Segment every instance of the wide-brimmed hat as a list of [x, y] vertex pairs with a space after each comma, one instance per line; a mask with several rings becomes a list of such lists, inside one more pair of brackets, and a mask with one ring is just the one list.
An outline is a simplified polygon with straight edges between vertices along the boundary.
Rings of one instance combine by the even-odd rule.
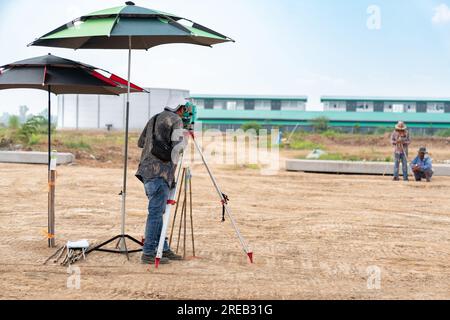
[[406, 125], [403, 121], [399, 121], [395, 127], [396, 130], [403, 131], [407, 130], [407, 126]]
[[427, 148], [425, 147], [421, 147], [418, 152], [419, 153], [429, 154], [428, 153]]

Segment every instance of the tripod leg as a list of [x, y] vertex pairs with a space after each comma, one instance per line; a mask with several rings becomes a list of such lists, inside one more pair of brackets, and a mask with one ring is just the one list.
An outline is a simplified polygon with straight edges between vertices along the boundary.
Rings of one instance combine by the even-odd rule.
[[227, 200], [226, 200], [224, 195], [218, 185], [207, 163], [203, 153], [195, 138], [194, 133], [191, 133], [191, 136], [196, 148], [200, 155], [209, 175], [212, 182], [221, 200], [221, 202], [225, 209], [225, 211], [233, 227], [238, 238], [242, 248], [249, 258], [251, 263], [253, 263], [253, 252], [250, 248], [248, 244], [242, 235], [230, 210], [227, 204]]
[[189, 184], [189, 194], [190, 200], [189, 198], [190, 210], [190, 215], [191, 229], [192, 247], [193, 253], [193, 257], [197, 256], [195, 254], [194, 230], [193, 219], [192, 200], [192, 178], [190, 175]]
[[180, 252], [179, 251], [179, 247], [181, 238], [181, 233], [183, 222], [185, 206], [185, 202], [183, 202], [182, 209], [180, 217], [180, 221], [178, 233], [177, 244], [176, 253]]
[[167, 231], [170, 220], [171, 209], [175, 203], [175, 198], [178, 192], [179, 188], [178, 182], [180, 181], [180, 176], [183, 166], [184, 155], [182, 153], [179, 163], [179, 168], [175, 184], [175, 188], [171, 190], [169, 198], [166, 208], [163, 220], [163, 224], [161, 232], [161, 236], [160, 238], [156, 256], [155, 261], [155, 268], [158, 268], [160, 261], [162, 257], [164, 248], [164, 244], [166, 240]]
[[176, 223], [176, 219], [179, 207], [179, 203], [182, 191], [181, 193], [181, 191], [183, 187], [184, 179], [185, 174], [184, 174], [186, 169], [183, 168], [183, 173], [181, 177], [180, 190], [179, 194], [178, 194], [176, 206], [175, 210], [172, 224], [171, 229], [169, 244], [170, 247], [172, 244], [173, 235], [174, 229]]
[[[185, 186], [184, 195], [184, 202], [185, 204], [184, 209], [185, 207], [184, 214], [184, 231], [183, 242], [184, 240], [183, 247], [183, 259], [186, 259], [186, 229], [187, 211], [187, 188], [188, 184], [186, 182]], [[187, 175], [186, 177], [186, 181], [188, 179]]]

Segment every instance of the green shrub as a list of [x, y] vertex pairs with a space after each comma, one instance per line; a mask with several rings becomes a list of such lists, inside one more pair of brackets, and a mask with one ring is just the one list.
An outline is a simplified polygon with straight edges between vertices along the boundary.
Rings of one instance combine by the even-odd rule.
[[329, 153], [331, 154], [326, 154], [322, 155], [319, 159], [321, 160], [338, 161], [361, 161], [364, 160], [359, 157], [354, 155], [343, 155], [339, 153]]
[[64, 146], [71, 149], [86, 150], [90, 150], [92, 149], [90, 144], [87, 143], [82, 139], [78, 140], [73, 140], [64, 142]]
[[[43, 134], [47, 134], [48, 130], [48, 124], [47, 119], [42, 116], [34, 116], [31, 118], [21, 126], [17, 133], [18, 138], [23, 142], [29, 145], [36, 144], [40, 141], [39, 135]], [[55, 131], [55, 127], [52, 125], [51, 131]]]
[[301, 140], [293, 140], [290, 144], [290, 148], [296, 150], [309, 150], [320, 149], [324, 149], [324, 146], [320, 144], [318, 144], [308, 140], [304, 140], [300, 139]]
[[375, 134], [378, 135], [384, 135], [384, 134], [392, 132], [393, 129], [389, 128], [382, 127], [375, 129]]
[[38, 134], [31, 134], [28, 138], [27, 144], [31, 146], [34, 145], [36, 145], [40, 143], [42, 138], [42, 135]]
[[344, 160], [344, 157], [340, 154], [336, 153], [332, 153], [330, 154], [326, 154], [322, 155], [319, 159], [322, 160], [339, 161]]
[[16, 130], [20, 128], [20, 120], [18, 116], [12, 115], [14, 116], [10, 116], [8, 122], [8, 127], [11, 129]]
[[335, 138], [339, 136], [340, 134], [340, 133], [334, 130], [329, 130], [331, 129], [324, 131], [321, 135], [327, 138]]
[[259, 123], [255, 122], [250, 122], [243, 124], [241, 127], [242, 130], [245, 131], [251, 130], [255, 130], [258, 135], [261, 129], [262, 131], [262, 127]]
[[317, 117], [319, 118], [312, 119], [310, 122], [315, 132], [324, 132], [328, 130], [329, 126], [329, 119], [326, 117]]
[[441, 130], [440, 130], [436, 132], [436, 136], [443, 137], [450, 137], [450, 129], [443, 129]]

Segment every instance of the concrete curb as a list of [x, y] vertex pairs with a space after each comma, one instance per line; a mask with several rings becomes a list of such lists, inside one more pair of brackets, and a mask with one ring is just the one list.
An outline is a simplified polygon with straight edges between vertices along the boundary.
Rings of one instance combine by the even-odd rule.
[[[15, 151], [0, 151], [0, 163], [12, 163], [35, 164], [48, 164], [48, 154], [45, 152], [37, 152]], [[68, 164], [73, 163], [74, 159], [74, 155], [70, 153], [58, 153], [57, 160], [57, 164]]]
[[[394, 163], [372, 162], [362, 162], [340, 161], [301, 160], [286, 160], [286, 171], [293, 171], [307, 172], [326, 173], [355, 174], [378, 175], [392, 175], [394, 168]], [[450, 165], [437, 164], [432, 166], [435, 172], [435, 176], [450, 176]]]

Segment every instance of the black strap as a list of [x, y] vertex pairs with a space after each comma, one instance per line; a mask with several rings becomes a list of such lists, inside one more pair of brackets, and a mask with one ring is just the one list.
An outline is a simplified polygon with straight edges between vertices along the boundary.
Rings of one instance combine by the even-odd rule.
[[[156, 137], [155, 132], [156, 128], [156, 124], [159, 114], [155, 116], [153, 125], [152, 136], [152, 141], [156, 141]], [[169, 139], [169, 144], [172, 145], [173, 125], [172, 127]]]
[[156, 124], [157, 119], [159, 115], [156, 115], [154, 119], [152, 134], [152, 137], [153, 141], [155, 140], [155, 136]]

